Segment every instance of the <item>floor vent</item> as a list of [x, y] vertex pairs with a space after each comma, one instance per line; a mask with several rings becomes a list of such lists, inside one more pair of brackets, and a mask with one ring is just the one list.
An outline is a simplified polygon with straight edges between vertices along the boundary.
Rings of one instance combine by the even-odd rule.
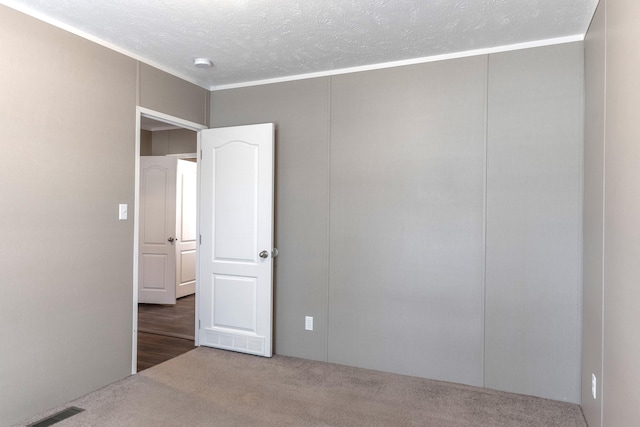
[[77, 407], [70, 407], [59, 412], [41, 420], [32, 424], [30, 424], [26, 427], [45, 427], [50, 426], [84, 411], [85, 410]]

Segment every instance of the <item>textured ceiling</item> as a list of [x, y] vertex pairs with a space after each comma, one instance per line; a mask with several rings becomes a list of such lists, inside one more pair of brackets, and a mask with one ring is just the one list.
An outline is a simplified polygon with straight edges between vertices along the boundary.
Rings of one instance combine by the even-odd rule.
[[[90, 35], [148, 62], [207, 88], [349, 68], [552, 39], [585, 35], [598, 0], [134, 0], [0, 0], [4, 4], [35, 16]], [[192, 65], [195, 57], [209, 57], [215, 65], [212, 69], [197, 69]]]

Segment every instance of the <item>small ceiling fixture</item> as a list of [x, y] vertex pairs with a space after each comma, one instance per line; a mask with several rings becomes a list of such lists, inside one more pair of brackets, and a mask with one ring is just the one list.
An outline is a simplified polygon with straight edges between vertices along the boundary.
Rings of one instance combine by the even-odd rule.
[[195, 58], [193, 61], [195, 67], [200, 68], [210, 68], [214, 65], [213, 64], [211, 60], [207, 58]]

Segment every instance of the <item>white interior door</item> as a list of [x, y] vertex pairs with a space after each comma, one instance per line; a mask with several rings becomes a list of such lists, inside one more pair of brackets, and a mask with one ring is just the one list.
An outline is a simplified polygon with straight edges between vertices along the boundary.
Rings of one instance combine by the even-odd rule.
[[202, 159], [200, 165], [200, 227], [201, 241], [199, 255], [199, 313], [200, 317], [199, 344], [269, 357], [272, 353], [272, 316], [273, 294], [272, 290], [273, 208], [273, 178], [274, 124], [255, 125], [205, 130], [201, 132]]
[[141, 156], [140, 161], [140, 207], [138, 289], [138, 301], [142, 303], [175, 304], [176, 294], [175, 232], [176, 228], [176, 159], [167, 157], [153, 157]]
[[197, 204], [196, 200], [197, 190], [197, 163], [184, 160], [177, 160], [176, 208], [176, 239], [175, 243], [176, 257], [176, 297], [178, 298], [195, 293], [196, 269], [196, 214]]

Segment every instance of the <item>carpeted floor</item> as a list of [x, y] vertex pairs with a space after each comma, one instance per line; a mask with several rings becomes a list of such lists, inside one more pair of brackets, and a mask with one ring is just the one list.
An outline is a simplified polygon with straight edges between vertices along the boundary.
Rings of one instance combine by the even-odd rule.
[[103, 388], [26, 422], [33, 422], [69, 406], [78, 406], [86, 411], [58, 423], [55, 427], [86, 426], [371, 426], [438, 426], [511, 427], [526, 426], [565, 427], [586, 426], [580, 407], [572, 404], [448, 383], [280, 356], [268, 359], [206, 348], [198, 348], [183, 355]]

